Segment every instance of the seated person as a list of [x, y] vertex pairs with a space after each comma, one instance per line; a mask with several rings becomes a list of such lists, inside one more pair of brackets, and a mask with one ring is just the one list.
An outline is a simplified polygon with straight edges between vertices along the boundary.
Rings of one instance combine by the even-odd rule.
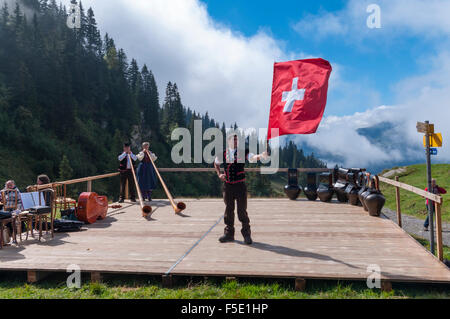
[[[20, 213], [23, 209], [22, 201], [21, 199], [20, 192], [15, 184], [14, 180], [10, 180], [5, 183], [5, 188], [0, 191], [0, 200], [3, 204], [2, 210], [0, 212], [0, 219], [5, 219], [10, 218]], [[12, 227], [11, 223], [5, 224], [12, 234]]]
[[21, 197], [20, 192], [15, 183], [14, 180], [10, 180], [5, 183], [5, 188], [0, 191], [0, 200], [4, 205], [3, 209], [10, 212], [13, 211], [19, 211], [19, 212], [23, 209]]
[[[43, 174], [42, 174], [37, 177], [36, 185], [46, 185], [51, 183], [49, 178], [47, 175]], [[36, 190], [36, 189], [35, 185], [31, 185], [26, 188], [27, 192], [31, 192]]]

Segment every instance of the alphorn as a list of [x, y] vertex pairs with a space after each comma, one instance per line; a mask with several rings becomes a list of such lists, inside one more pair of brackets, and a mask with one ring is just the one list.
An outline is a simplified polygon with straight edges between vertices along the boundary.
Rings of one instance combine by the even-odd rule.
[[174, 210], [177, 214], [184, 210], [186, 207], [185, 203], [181, 202], [175, 203], [175, 202], [165, 183], [160, 174], [153, 160], [149, 151], [145, 150], [157, 174], [160, 181], [169, 200]]
[[128, 153], [128, 159], [130, 162], [130, 164], [133, 176], [135, 183], [136, 189], [138, 196], [142, 212], [142, 216], [145, 217], [147, 217], [152, 211], [152, 207], [148, 205], [145, 205], [143, 200], [139, 185], [137, 179], [132, 161], [130, 156]]

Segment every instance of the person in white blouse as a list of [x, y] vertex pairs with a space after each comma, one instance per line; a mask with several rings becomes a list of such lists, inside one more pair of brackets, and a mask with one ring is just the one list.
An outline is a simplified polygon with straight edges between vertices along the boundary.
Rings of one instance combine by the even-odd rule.
[[148, 201], [152, 201], [152, 191], [156, 188], [157, 184], [157, 178], [155, 170], [148, 155], [149, 153], [154, 163], [157, 159], [155, 154], [149, 150], [150, 143], [145, 141], [142, 145], [143, 149], [137, 156], [138, 160], [142, 162], [138, 166], [137, 172], [137, 176], [138, 182], [143, 198]]

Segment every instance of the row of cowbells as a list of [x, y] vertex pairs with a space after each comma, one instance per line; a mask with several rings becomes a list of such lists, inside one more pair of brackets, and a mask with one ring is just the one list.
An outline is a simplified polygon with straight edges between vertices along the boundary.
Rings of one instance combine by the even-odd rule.
[[284, 190], [289, 199], [296, 200], [300, 194], [303, 189], [305, 195], [308, 199], [312, 201], [316, 200], [318, 196], [317, 192], [316, 179], [316, 173], [307, 173], [307, 184], [302, 190], [302, 187], [298, 185], [298, 173], [297, 169], [288, 169], [288, 183], [285, 187]]
[[340, 168], [334, 170], [334, 176], [335, 184], [332, 183], [332, 173], [325, 173], [321, 174], [321, 182], [318, 191], [318, 195], [321, 201], [330, 202], [334, 192], [338, 201], [344, 203], [349, 203], [355, 206], [363, 206], [364, 210], [369, 212], [370, 216], [380, 216], [383, 207], [385, 203], [385, 198], [379, 188], [379, 180], [377, 175], [372, 176], [368, 173], [360, 169], [346, 169]]
[[[379, 180], [377, 175], [373, 176], [360, 169], [350, 169], [336, 168], [333, 173], [322, 173], [319, 178], [319, 187], [316, 186], [316, 174], [312, 173], [308, 173], [307, 178], [307, 184], [303, 190], [307, 198], [313, 201], [318, 198], [323, 202], [330, 202], [335, 194], [338, 201], [344, 203], [349, 203], [355, 206], [362, 206], [372, 216], [380, 216], [383, 207], [385, 203], [385, 198], [379, 189]], [[298, 185], [298, 177], [297, 169], [290, 169], [288, 172], [288, 185], [285, 186], [285, 192], [291, 200], [297, 199], [302, 190]], [[335, 183], [333, 183], [333, 175]]]

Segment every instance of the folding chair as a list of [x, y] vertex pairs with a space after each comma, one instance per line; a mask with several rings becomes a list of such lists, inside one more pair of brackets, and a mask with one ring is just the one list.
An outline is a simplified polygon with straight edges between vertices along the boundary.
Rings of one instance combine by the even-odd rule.
[[[48, 217], [50, 214], [50, 224], [52, 239], [54, 236], [54, 203], [55, 199], [54, 194], [54, 190], [50, 188], [47, 189], [39, 190], [39, 205], [29, 208], [29, 213], [34, 217], [35, 227], [39, 227], [39, 242], [42, 237], [42, 222], [45, 222], [46, 233], [48, 233]], [[42, 204], [42, 198], [45, 201]]]

